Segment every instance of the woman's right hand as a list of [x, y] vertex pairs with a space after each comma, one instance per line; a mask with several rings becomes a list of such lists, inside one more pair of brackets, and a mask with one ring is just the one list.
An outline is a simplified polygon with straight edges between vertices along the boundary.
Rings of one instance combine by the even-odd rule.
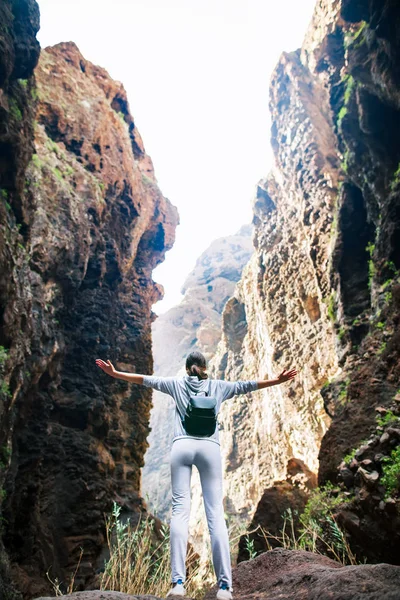
[[116, 371], [116, 370], [109, 359], [105, 363], [104, 361], [100, 359], [96, 359], [96, 364], [106, 373], [111, 376], [113, 376]]

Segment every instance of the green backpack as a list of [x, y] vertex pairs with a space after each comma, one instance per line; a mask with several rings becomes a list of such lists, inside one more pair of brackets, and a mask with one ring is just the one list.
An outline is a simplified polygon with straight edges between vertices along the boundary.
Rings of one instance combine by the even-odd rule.
[[197, 393], [193, 395], [189, 390], [189, 402], [187, 406], [185, 415], [182, 420], [182, 424], [187, 434], [199, 437], [210, 437], [215, 431], [217, 423], [217, 419], [216, 410], [217, 400], [209, 395], [211, 387], [211, 380], [209, 382], [208, 392], [205, 392], [205, 396], [198, 396]]

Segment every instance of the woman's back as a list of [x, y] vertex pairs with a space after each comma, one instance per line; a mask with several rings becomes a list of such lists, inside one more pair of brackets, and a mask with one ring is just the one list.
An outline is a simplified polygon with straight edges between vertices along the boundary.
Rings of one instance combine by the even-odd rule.
[[222, 402], [236, 395], [245, 394], [257, 389], [257, 381], [245, 381], [229, 382], [222, 380], [199, 379], [197, 376], [186, 376], [181, 378], [171, 377], [166, 377], [144, 376], [143, 380], [143, 384], [171, 396], [175, 401], [176, 406], [174, 428], [174, 436], [173, 441], [182, 437], [189, 437], [197, 439], [205, 439], [219, 444], [219, 432], [217, 427], [214, 433], [209, 437], [199, 438], [187, 434], [183, 427], [182, 420], [186, 412], [190, 394], [207, 395], [215, 398], [217, 402], [216, 407], [216, 415], [219, 412]]

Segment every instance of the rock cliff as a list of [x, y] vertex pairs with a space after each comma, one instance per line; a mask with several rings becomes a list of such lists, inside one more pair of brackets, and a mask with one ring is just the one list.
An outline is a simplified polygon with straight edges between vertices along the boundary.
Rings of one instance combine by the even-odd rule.
[[270, 98], [272, 121], [271, 139], [275, 157], [275, 166], [268, 178], [260, 182], [254, 205], [255, 253], [223, 315], [224, 331], [214, 362], [215, 375], [232, 379], [274, 375], [284, 368], [296, 366], [301, 370], [295, 382], [254, 395], [251, 402], [238, 400], [222, 406], [226, 428], [222, 438], [227, 486], [227, 509], [250, 516], [266, 485], [285, 477], [287, 459], [298, 458], [318, 474], [320, 484], [342, 481], [338, 474], [341, 461], [371, 435], [368, 458], [364, 447], [357, 455], [370, 465], [353, 465], [358, 474], [350, 492], [355, 494], [354, 505], [341, 522], [369, 560], [399, 561], [394, 550], [400, 538], [396, 508], [400, 483], [395, 481], [390, 502], [386, 507], [387, 489], [382, 478], [384, 463], [398, 469], [398, 435], [390, 431], [379, 444], [375, 409], [381, 406], [396, 427], [398, 416], [389, 407], [399, 388], [400, 376], [399, 344], [400, 204], [399, 86], [400, 12], [397, 1], [367, 2], [326, 0], [318, 4], [301, 50], [282, 55], [272, 76]]
[[[14, 580], [27, 599], [53, 590], [45, 575], [66, 583], [75, 569], [82, 548], [83, 554], [76, 580], [77, 589], [86, 587], [93, 578], [104, 543], [104, 516], [116, 500], [131, 515], [145, 509], [140, 494], [140, 470], [146, 448], [151, 400], [150, 391], [111, 379], [95, 366], [95, 357], [108, 358], [121, 370], [152, 373], [151, 340], [152, 304], [162, 296], [161, 288], [152, 281], [151, 273], [173, 243], [178, 217], [175, 209], [158, 189], [153, 169], [131, 115], [124, 87], [111, 79], [107, 72], [85, 60], [74, 43], [63, 43], [42, 51], [34, 77], [32, 73], [39, 50], [33, 36], [37, 29], [37, 5], [33, 2], [20, 2], [21, 16], [33, 12], [32, 39], [29, 60], [11, 76], [13, 95], [4, 121], [14, 137], [3, 150], [11, 165], [2, 156], [1, 249], [1, 343], [4, 349], [1, 426], [1, 446], [4, 457], [4, 542], [12, 563]], [[15, 17], [14, 27], [25, 29]]]
[[[184, 297], [179, 304], [157, 318], [152, 327], [154, 368], [154, 373], [161, 376], [185, 375], [185, 360], [188, 353], [193, 350], [198, 349], [204, 354], [207, 360], [213, 356], [221, 336], [222, 312], [226, 302], [231, 296], [244, 267], [252, 255], [251, 226], [244, 226], [237, 234], [215, 240], [205, 252], [199, 257], [193, 270], [185, 280], [182, 291]], [[146, 454], [142, 481], [144, 497], [148, 498], [152, 511], [164, 520], [169, 516], [171, 500], [169, 463], [169, 451], [172, 443], [174, 406], [173, 401], [163, 394], [154, 391], [153, 398], [153, 407], [150, 418], [149, 448]], [[199, 482], [194, 477], [193, 486], [198, 491]], [[194, 507], [193, 514], [197, 513]]]

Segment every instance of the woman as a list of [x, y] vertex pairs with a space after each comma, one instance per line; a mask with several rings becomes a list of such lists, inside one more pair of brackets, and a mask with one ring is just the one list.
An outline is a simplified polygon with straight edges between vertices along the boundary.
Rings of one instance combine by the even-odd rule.
[[295, 369], [284, 371], [275, 379], [270, 380], [229, 382], [221, 380], [209, 380], [206, 371], [206, 360], [200, 352], [193, 352], [188, 355], [186, 362], [187, 376], [180, 378], [147, 376], [116, 371], [110, 361], [96, 360], [96, 364], [106, 373], [116, 378], [153, 388], [172, 396], [176, 404], [174, 435], [171, 453], [172, 513], [170, 530], [171, 550], [172, 587], [167, 596], [184, 596], [185, 567], [190, 509], [190, 482], [193, 464], [199, 471], [206, 514], [211, 540], [213, 563], [219, 587], [217, 600], [232, 600], [232, 581], [228, 534], [224, 516], [222, 482], [222, 470], [218, 426], [210, 437], [198, 437], [188, 434], [185, 430], [183, 422], [191, 395], [203, 394], [216, 399], [216, 414], [224, 401], [238, 395], [280, 384], [295, 377], [297, 373]]

